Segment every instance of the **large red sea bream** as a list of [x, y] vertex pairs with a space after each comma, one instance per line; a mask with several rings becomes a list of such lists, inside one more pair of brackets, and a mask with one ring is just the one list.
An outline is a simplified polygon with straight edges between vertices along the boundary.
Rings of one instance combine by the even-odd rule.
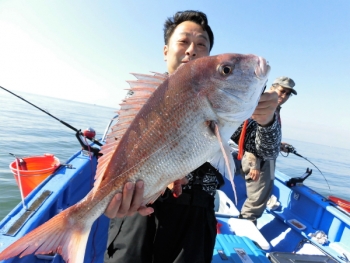
[[137, 80], [129, 82], [134, 94], [122, 103], [119, 113], [119, 121], [114, 127], [101, 151], [103, 155], [98, 162], [95, 185], [85, 198], [75, 205], [70, 207], [15, 242], [0, 253], [0, 261], [17, 255], [24, 256], [28, 254], [43, 254], [54, 252], [61, 254], [63, 258], [71, 263], [82, 263], [85, 252], [86, 244], [93, 222], [103, 213], [113, 196], [122, 189], [126, 182], [142, 179], [145, 183], [144, 204], [152, 202], [166, 189], [167, 185], [191, 172], [205, 162], [210, 160], [223, 173], [234, 170], [234, 165], [227, 143], [233, 133], [243, 121], [252, 115], [266, 82], [270, 67], [263, 58], [253, 55], [223, 54], [216, 56], [198, 58], [179, 67], [175, 73], [169, 76], [161, 74], [148, 75], [134, 74]]

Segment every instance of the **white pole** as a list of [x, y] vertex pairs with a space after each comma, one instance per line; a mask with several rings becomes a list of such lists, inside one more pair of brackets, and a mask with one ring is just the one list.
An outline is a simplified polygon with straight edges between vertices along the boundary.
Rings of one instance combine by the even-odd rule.
[[20, 172], [19, 167], [19, 160], [20, 159], [16, 158], [17, 175], [18, 177], [19, 185], [21, 196], [22, 202], [24, 209], [28, 210], [27, 209], [27, 207], [24, 200], [23, 189], [22, 190], [21, 176], [19, 170]]

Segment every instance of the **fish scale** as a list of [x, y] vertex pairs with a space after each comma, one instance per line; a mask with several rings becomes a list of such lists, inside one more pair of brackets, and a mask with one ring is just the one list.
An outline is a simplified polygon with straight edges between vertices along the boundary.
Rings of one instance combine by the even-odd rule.
[[224, 175], [230, 174], [231, 178], [235, 168], [228, 143], [229, 138], [242, 122], [252, 114], [257, 104], [263, 88], [265, 86], [270, 68], [264, 59], [255, 55], [224, 54], [216, 56], [200, 58], [182, 65], [170, 76], [157, 73], [153, 75], [133, 74], [138, 80], [130, 82], [132, 94], [121, 103], [118, 123], [113, 127], [101, 149], [102, 156], [98, 161], [94, 187], [81, 201], [63, 211], [9, 246], [0, 253], [0, 261], [17, 255], [24, 256], [31, 253], [42, 254], [57, 252], [69, 263], [83, 263], [86, 244], [93, 222], [102, 214], [115, 194], [122, 191], [126, 182], [134, 182], [140, 179], [144, 180], [144, 204], [153, 202], [170, 183], [183, 177], [208, 160]]

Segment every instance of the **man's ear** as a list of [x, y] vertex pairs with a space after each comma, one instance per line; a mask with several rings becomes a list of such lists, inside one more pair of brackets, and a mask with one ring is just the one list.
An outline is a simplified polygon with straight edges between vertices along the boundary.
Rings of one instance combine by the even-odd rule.
[[168, 46], [166, 45], [164, 45], [163, 52], [164, 57], [164, 61], [168, 61], [167, 60]]

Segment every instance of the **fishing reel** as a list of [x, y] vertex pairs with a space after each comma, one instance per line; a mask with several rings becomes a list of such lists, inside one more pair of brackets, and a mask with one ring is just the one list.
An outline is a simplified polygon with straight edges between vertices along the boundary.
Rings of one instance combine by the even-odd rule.
[[[284, 149], [287, 151], [282, 150], [282, 146], [281, 148], [280, 153], [283, 157], [285, 157], [289, 156], [289, 153], [292, 153], [298, 155], [296, 150], [292, 145], [286, 144], [288, 145], [284, 145]], [[286, 153], [284, 156], [283, 152], [287, 152]]]
[[82, 132], [79, 129], [76, 133], [76, 137], [78, 140], [83, 149], [89, 152], [93, 152], [96, 156], [99, 156], [100, 154], [100, 149], [97, 147], [92, 146], [88, 144], [84, 138], [86, 138], [93, 142], [95, 144], [99, 146], [103, 146], [102, 145], [99, 141], [98, 142], [95, 138], [96, 133], [94, 129], [92, 128], [88, 128]]
[[84, 137], [88, 138], [90, 140], [94, 139], [96, 135], [96, 133], [94, 129], [90, 127], [86, 129], [83, 131], [83, 133]]
[[286, 145], [285, 148], [286, 148], [288, 153], [294, 153], [295, 154], [296, 153], [296, 149], [291, 145]]

